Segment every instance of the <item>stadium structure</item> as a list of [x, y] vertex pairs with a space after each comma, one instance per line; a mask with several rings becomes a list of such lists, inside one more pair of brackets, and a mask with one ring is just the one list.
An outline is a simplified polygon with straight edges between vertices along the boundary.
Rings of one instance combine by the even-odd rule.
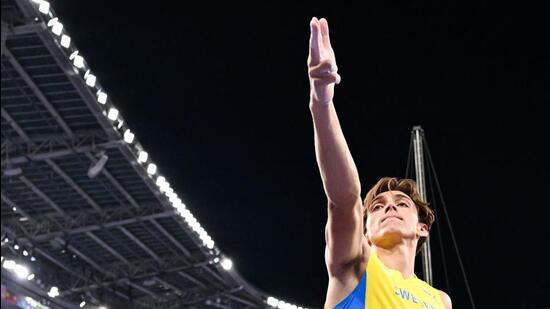
[[162, 174], [163, 167], [157, 166], [129, 127], [95, 74], [75, 45], [78, 35], [71, 37], [47, 0], [2, 0], [1, 75], [1, 158], [2, 308], [272, 308], [297, 309], [301, 307], [266, 294], [245, 281], [186, 206]]

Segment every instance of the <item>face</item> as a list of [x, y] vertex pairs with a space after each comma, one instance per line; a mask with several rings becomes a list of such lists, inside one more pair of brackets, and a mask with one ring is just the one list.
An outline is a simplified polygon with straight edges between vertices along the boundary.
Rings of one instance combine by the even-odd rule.
[[385, 247], [390, 246], [395, 243], [403, 241], [403, 239], [409, 239], [413, 240], [428, 235], [427, 226], [418, 221], [418, 211], [413, 201], [405, 194], [399, 191], [386, 191], [376, 196], [368, 210], [368, 217], [366, 222], [367, 236], [370, 242], [378, 246]]

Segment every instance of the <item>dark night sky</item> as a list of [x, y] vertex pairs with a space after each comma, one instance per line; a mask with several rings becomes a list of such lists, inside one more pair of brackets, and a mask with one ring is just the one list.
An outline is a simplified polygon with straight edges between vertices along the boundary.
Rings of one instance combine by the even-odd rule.
[[[548, 121], [550, 101], [548, 7], [518, 3], [477, 1], [378, 1], [330, 4], [312, 2], [301, 4], [258, 1], [244, 5], [225, 1], [194, 1], [176, 6], [171, 2], [148, 3], [112, 1], [53, 1], [53, 7], [98, 79], [159, 168], [225, 254], [231, 256], [239, 273], [257, 288], [295, 304], [322, 307], [328, 280], [323, 260], [326, 202], [314, 155], [312, 121], [309, 113], [306, 63], [310, 17], [327, 17], [342, 83], [336, 87], [335, 104], [350, 148], [359, 170], [364, 194], [381, 176], [404, 176], [412, 126], [423, 126], [477, 308], [534, 308], [538, 305], [550, 306], [548, 199]], [[447, 228], [442, 228], [454, 308], [469, 308], [469, 302]], [[432, 243], [436, 287], [449, 291], [442, 273], [439, 244]]]

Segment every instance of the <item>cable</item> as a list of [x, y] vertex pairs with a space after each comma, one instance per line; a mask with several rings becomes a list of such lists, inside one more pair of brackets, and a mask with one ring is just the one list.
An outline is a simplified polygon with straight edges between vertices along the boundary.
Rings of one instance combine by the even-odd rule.
[[411, 130], [411, 135], [409, 149], [407, 161], [405, 174], [405, 178], [410, 178], [409, 174], [410, 170], [411, 161], [411, 157], [413, 157], [413, 133]]
[[443, 212], [447, 221], [453, 243], [454, 247], [456, 251], [459, 263], [460, 268], [465, 282], [468, 295], [473, 309], [476, 309], [475, 305], [468, 281], [460, 254], [459, 250], [454, 234], [449, 216], [446, 210], [446, 208], [442, 193], [432, 159], [430, 153], [428, 145], [426, 140], [423, 135], [423, 141], [426, 148], [426, 152], [428, 155], [428, 161], [433, 172], [434, 177], [443, 208]]
[[[446, 258], [441, 231], [441, 226], [439, 223], [438, 216], [436, 216], [436, 218], [435, 222], [438, 236], [438, 240], [441, 254], [445, 280], [448, 293], [452, 295], [450, 282], [449, 279], [447, 267]], [[433, 202], [435, 212], [438, 214], [438, 210], [434, 192], [433, 179], [430, 177], [427, 178], [429, 179], [430, 191], [431, 199]]]

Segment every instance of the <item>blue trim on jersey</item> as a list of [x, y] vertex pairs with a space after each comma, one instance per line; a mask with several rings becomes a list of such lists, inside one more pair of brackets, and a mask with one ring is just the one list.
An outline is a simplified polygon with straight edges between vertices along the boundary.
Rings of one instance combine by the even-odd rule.
[[364, 274], [355, 289], [344, 299], [336, 305], [333, 309], [365, 309], [366, 291], [366, 280], [367, 274], [365, 270]]

